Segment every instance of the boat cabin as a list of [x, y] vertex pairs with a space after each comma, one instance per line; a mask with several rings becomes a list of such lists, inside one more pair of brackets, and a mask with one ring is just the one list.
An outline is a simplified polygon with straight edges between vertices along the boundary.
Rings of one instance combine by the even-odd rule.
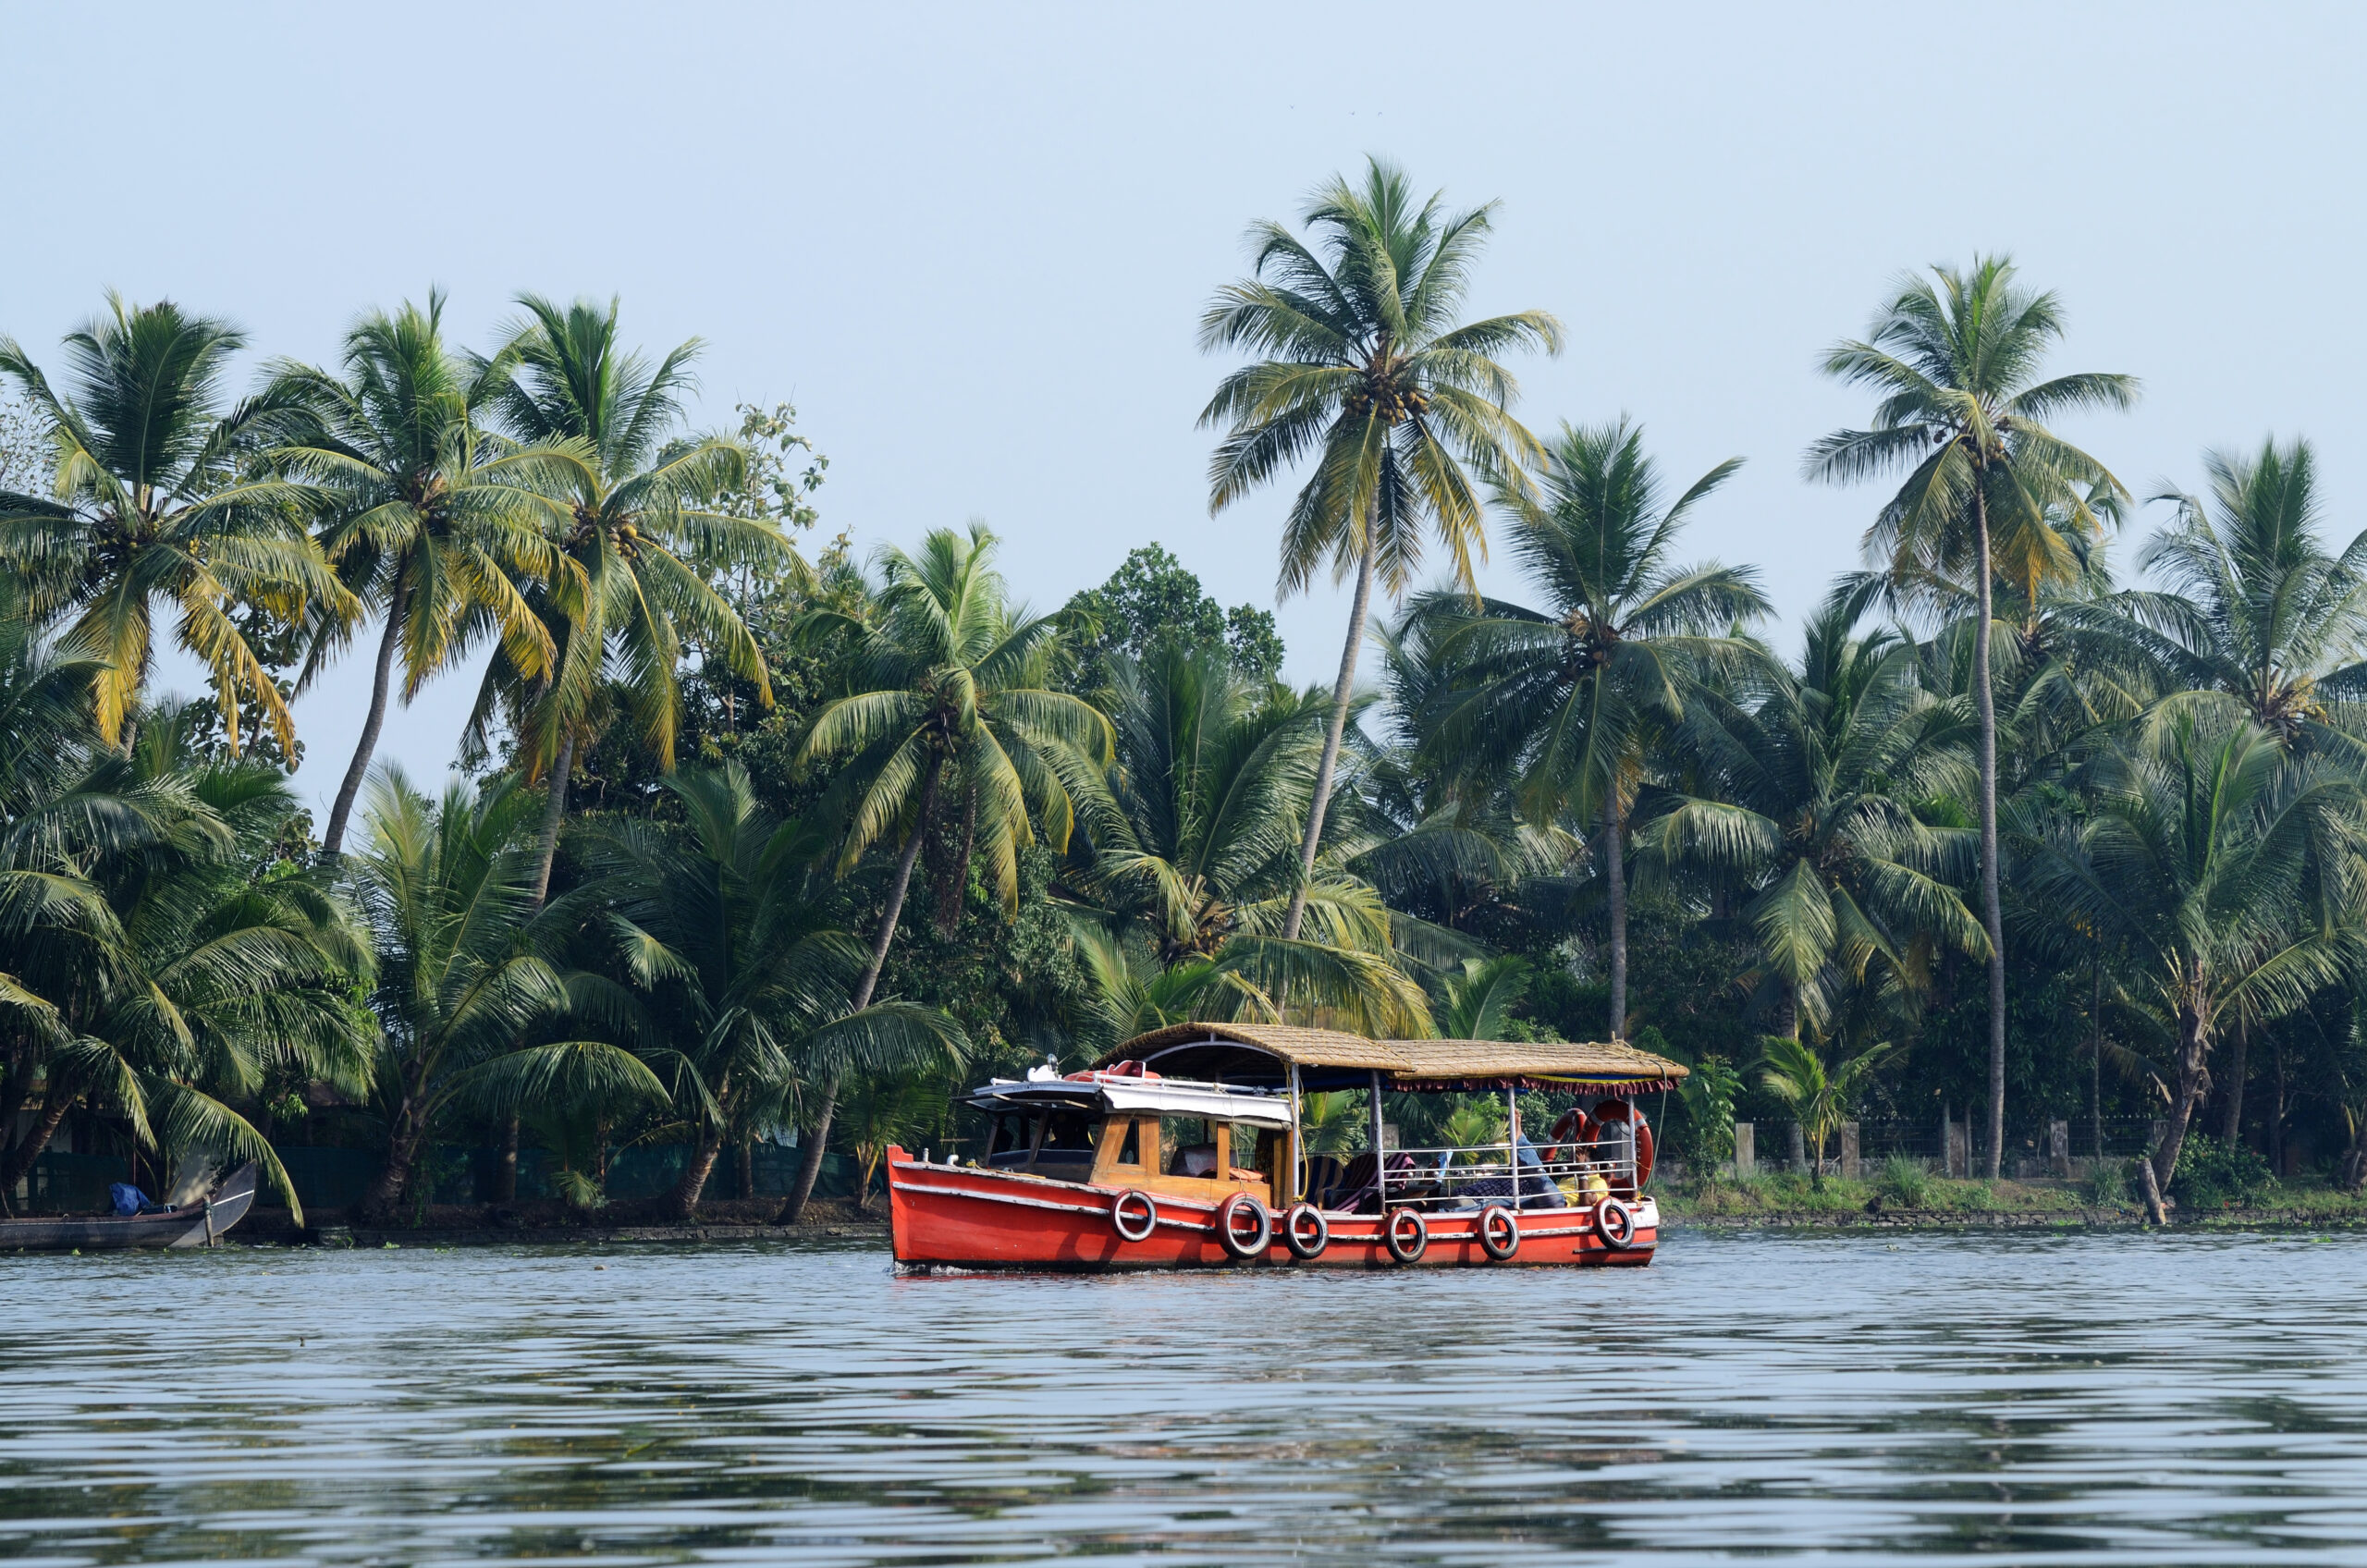
[[1068, 1182], [1122, 1185], [1159, 1194], [1218, 1200], [1246, 1190], [1272, 1206], [1286, 1202], [1296, 1119], [1291, 1102], [1266, 1090], [1174, 1079], [1122, 1061], [1113, 1068], [1068, 1075], [992, 1081], [963, 1101], [987, 1117], [992, 1132], [981, 1166]]
[[[1024, 1080], [993, 1080], [963, 1100], [989, 1120], [988, 1147], [975, 1164], [1015, 1174], [1213, 1202], [1247, 1192], [1276, 1211], [1306, 1199], [1325, 1209], [1470, 1207], [1490, 1195], [1491, 1186], [1517, 1207], [1559, 1206], [1587, 1183], [1632, 1200], [1650, 1178], [1651, 1135], [1636, 1096], [1674, 1088], [1685, 1067], [1625, 1045], [1368, 1039], [1339, 1032], [1279, 1025], [1184, 1023], [1136, 1037], [1089, 1070], [1063, 1076], [1043, 1067]], [[1382, 1095], [1405, 1092], [1502, 1093], [1507, 1108], [1505, 1142], [1479, 1148], [1396, 1149], [1382, 1121]], [[1344, 1089], [1365, 1090], [1371, 1120], [1363, 1152], [1347, 1158], [1308, 1153], [1299, 1133], [1305, 1095]], [[1520, 1128], [1516, 1096], [1527, 1091], [1559, 1093], [1574, 1107], [1551, 1130]]]

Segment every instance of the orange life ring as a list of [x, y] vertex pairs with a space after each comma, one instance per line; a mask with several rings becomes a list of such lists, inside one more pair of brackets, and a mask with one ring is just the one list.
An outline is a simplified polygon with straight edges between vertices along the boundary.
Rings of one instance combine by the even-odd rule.
[[1593, 1118], [1600, 1130], [1614, 1122], [1626, 1122], [1633, 1128], [1635, 1149], [1635, 1180], [1633, 1185], [1625, 1188], [1625, 1195], [1632, 1197], [1639, 1194], [1649, 1182], [1655, 1161], [1656, 1145], [1649, 1122], [1640, 1109], [1627, 1101], [1605, 1098], [1594, 1107]]
[[1589, 1146], [1597, 1136], [1595, 1123], [1583, 1108], [1574, 1107], [1553, 1123], [1548, 1136], [1548, 1147], [1540, 1152], [1542, 1158], [1554, 1162], [1574, 1162], [1590, 1158]]

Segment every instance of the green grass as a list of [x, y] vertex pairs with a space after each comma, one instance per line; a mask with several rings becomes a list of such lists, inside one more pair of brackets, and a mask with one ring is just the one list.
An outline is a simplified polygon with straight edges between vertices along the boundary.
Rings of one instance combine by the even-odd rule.
[[[1913, 1162], [1894, 1159], [1858, 1181], [1829, 1177], [1819, 1185], [1803, 1175], [1770, 1172], [1745, 1179], [1727, 1173], [1660, 1185], [1653, 1194], [1671, 1218], [1748, 1218], [1752, 1216], [1863, 1214], [1870, 1201], [1879, 1194], [1884, 1215], [1932, 1218], [2004, 1213], [2059, 1214], [2068, 1221], [2095, 1211], [2134, 1219], [2140, 1211], [2119, 1167], [2067, 1183], [1965, 1181], [1935, 1177]], [[2242, 1225], [2263, 1218], [2367, 1223], [2367, 1192], [2353, 1194], [2317, 1184], [2281, 1184], [2271, 1190], [2255, 1208], [2176, 1209], [2179, 1221]]]
[[1741, 1216], [1786, 1213], [1835, 1214], [1863, 1211], [1879, 1194], [1884, 1212], [1936, 1215], [2004, 1212], [2080, 1211], [2089, 1206], [2079, 1192], [2046, 1185], [1950, 1180], [1886, 1167], [1871, 1181], [1828, 1178], [1820, 1184], [1800, 1174], [1762, 1174], [1747, 1179], [1725, 1175], [1662, 1189], [1655, 1194], [1672, 1216]]

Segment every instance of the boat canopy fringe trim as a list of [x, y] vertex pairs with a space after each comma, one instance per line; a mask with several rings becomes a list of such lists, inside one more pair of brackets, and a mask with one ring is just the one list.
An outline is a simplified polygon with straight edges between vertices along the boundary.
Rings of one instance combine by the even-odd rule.
[[1397, 1088], [1407, 1090], [1469, 1090], [1489, 1087], [1588, 1089], [1609, 1094], [1646, 1093], [1672, 1088], [1689, 1072], [1683, 1065], [1621, 1042], [1543, 1043], [1429, 1039], [1373, 1040], [1343, 1032], [1283, 1025], [1190, 1023], [1168, 1026], [1131, 1039], [1095, 1065], [1102, 1068], [1122, 1060], [1145, 1060], [1182, 1047], [1220, 1042], [1242, 1045], [1298, 1067], [1379, 1071]]

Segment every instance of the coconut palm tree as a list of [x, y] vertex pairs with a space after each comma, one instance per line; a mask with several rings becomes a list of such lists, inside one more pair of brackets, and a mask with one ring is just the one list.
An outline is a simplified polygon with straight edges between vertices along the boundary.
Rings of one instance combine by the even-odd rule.
[[[1332, 861], [1320, 865], [1311, 887], [1299, 874], [1295, 852], [1331, 705], [1319, 695], [1291, 696], [1243, 673], [1224, 651], [1158, 642], [1141, 660], [1109, 654], [1103, 703], [1116, 739], [1108, 810], [1093, 824], [1093, 859], [1082, 879], [1100, 914], [1101, 934], [1083, 933], [1116, 1037], [1158, 1025], [1147, 1019], [1315, 1016], [1359, 1020], [1372, 1033], [1428, 1033], [1419, 989], [1393, 961], [1397, 918], [1372, 888]], [[1305, 893], [1307, 925], [1296, 939], [1280, 934], [1294, 893]], [[1350, 825], [1334, 815], [1334, 838]]]
[[97, 729], [109, 744], [118, 741], [153, 664], [154, 622], [160, 609], [178, 618], [178, 642], [210, 668], [231, 750], [240, 747], [240, 700], [253, 702], [287, 753], [295, 745], [288, 706], [237, 619], [241, 608], [257, 607], [282, 623], [298, 623], [311, 612], [350, 615], [353, 596], [335, 579], [303, 524], [312, 496], [287, 479], [257, 473], [253, 460], [276, 443], [298, 410], [290, 398], [276, 390], [225, 409], [222, 384], [246, 337], [222, 319], [188, 314], [169, 300], [141, 308], [110, 294], [107, 311], [64, 338], [70, 377], [61, 392], [14, 340], [0, 336], [0, 364], [47, 424], [54, 449], [54, 496], [0, 495], [0, 557], [31, 585], [30, 608], [39, 619], [62, 621], [70, 645], [109, 664], [93, 691]]
[[[863, 632], [848, 675], [849, 691], [819, 710], [800, 743], [794, 766], [803, 770], [839, 765], [833, 790], [848, 822], [837, 864], [842, 876], [873, 846], [897, 834], [901, 841], [867, 962], [853, 990], [851, 1011], [870, 1007], [923, 844], [946, 810], [958, 813], [957, 849], [949, 876], [963, 879], [980, 854], [1007, 910], [1016, 908], [1019, 853], [1041, 833], [1054, 850], [1066, 850], [1080, 799], [1096, 802], [1113, 746], [1109, 721], [1085, 701], [1051, 688], [1059, 626], [1012, 605], [993, 562], [996, 538], [977, 523], [965, 534], [932, 530], [914, 554], [888, 545], [877, 557], [883, 579], [873, 624], [862, 628], [839, 612], [818, 612], [810, 627], [830, 624]], [[836, 1096], [834, 1079], [824, 1084], [785, 1222], [800, 1214], [819, 1171]]]
[[1739, 879], [1755, 893], [1743, 913], [1759, 947], [1758, 975], [1776, 991], [1784, 1037], [1830, 1034], [1846, 989], [1865, 983], [1913, 986], [1923, 966], [1911, 949], [1926, 940], [1980, 955], [1985, 936], [1946, 876], [1968, 848], [1961, 832], [1924, 822], [1915, 805], [1961, 787], [1960, 717], [1914, 680], [1914, 649], [1892, 633], [1854, 637], [1852, 606], [1829, 603], [1810, 623], [1800, 668], [1769, 672], [1755, 704], [1704, 688], [1692, 694], [1681, 737], [1718, 794], [1673, 794], [1647, 835], [1647, 853], [1662, 865], [1693, 864]]
[[2367, 807], [2356, 771], [2324, 754], [2298, 753], [2280, 735], [2240, 716], [2191, 710], [2173, 714], [2094, 766], [2085, 816], [2034, 813], [2016, 823], [2020, 874], [2033, 897], [2122, 950], [2122, 995], [2175, 1042], [2167, 1130], [2152, 1157], [2157, 1186], [2169, 1187], [2191, 1117], [2210, 1087], [2209, 1053], [2225, 1026], [2267, 1023], [2305, 1004], [2315, 992], [2354, 974], [2363, 955], [2357, 893], [2367, 867]]
[[2226, 703], [2294, 747], [2361, 756], [2361, 700], [2367, 695], [2367, 663], [2358, 656], [2367, 633], [2367, 530], [2332, 555], [2324, 547], [2314, 452], [2305, 440], [2280, 446], [2271, 437], [2253, 456], [2205, 453], [2209, 499], [2171, 491], [2155, 497], [2176, 505], [2176, 520], [2149, 542], [2138, 564], [2166, 582], [2169, 592], [2129, 591], [2118, 596], [2116, 606], [2167, 642], [2163, 656], [2192, 695], [2165, 706], [2165, 715], [2196, 704]]
[[[1299, 852], [1302, 877], [1313, 876], [1375, 580], [1392, 596], [1402, 595], [1420, 564], [1426, 531], [1445, 545], [1456, 581], [1472, 587], [1474, 557], [1485, 559], [1483, 512], [1475, 477], [1513, 483], [1539, 443], [1507, 412], [1517, 386], [1497, 357], [1519, 347], [1559, 352], [1563, 330], [1554, 316], [1534, 311], [1458, 325], [1456, 318], [1495, 206], [1450, 213], [1438, 194], [1418, 202], [1404, 172], [1374, 158], [1360, 186], [1337, 177], [1313, 194], [1302, 220], [1319, 235], [1312, 245], [1276, 222], [1251, 228], [1252, 276], [1221, 289], [1204, 313], [1199, 338], [1204, 349], [1241, 349], [1261, 357], [1224, 377], [1199, 421], [1227, 430], [1210, 462], [1212, 513], [1306, 458], [1315, 470], [1294, 498], [1284, 531], [1281, 591], [1302, 591], [1325, 561], [1355, 583], [1332, 710]], [[1282, 934], [1296, 938], [1305, 906], [1296, 901]]]
[[1693, 508], [1734, 474], [1741, 459], [1720, 463], [1664, 507], [1657, 468], [1643, 450], [1641, 430], [1626, 422], [1588, 430], [1564, 426], [1541, 466], [1535, 495], [1505, 485], [1500, 498], [1516, 520], [1513, 547], [1543, 602], [1538, 609], [1491, 599], [1474, 607], [1453, 592], [1429, 594], [1415, 613], [1441, 622], [1432, 634], [1449, 679], [1424, 717], [1434, 753], [1504, 779], [1527, 822], [1598, 825], [1610, 917], [1610, 1038], [1625, 1035], [1626, 1009], [1626, 881], [1624, 841], [1655, 731], [1681, 722], [1697, 671], [1752, 659], [1758, 650], [1732, 632], [1769, 610], [1753, 568], [1674, 564], [1670, 557]]
[[350, 868], [378, 959], [373, 1006], [383, 1030], [375, 1091], [388, 1131], [385, 1163], [362, 1199], [362, 1213], [378, 1223], [392, 1218], [411, 1194], [416, 1167], [440, 1118], [460, 1102], [513, 1116], [521, 1107], [570, 1098], [665, 1104], [668, 1091], [649, 1068], [624, 1047], [605, 1039], [534, 1038], [584, 1019], [611, 1026], [620, 1011], [600, 987], [566, 972], [551, 954], [560, 930], [557, 919], [533, 920], [536, 850], [529, 830], [533, 803], [507, 780], [481, 793], [458, 781], [432, 801], [396, 770], [380, 769], [364, 809], [364, 841]]
[[1856, 1102], [1876, 1070], [1889, 1059], [1894, 1050], [1887, 1043], [1872, 1046], [1832, 1070], [1814, 1047], [1793, 1037], [1770, 1037], [1763, 1042], [1760, 1078], [1763, 1087], [1793, 1111], [1811, 1151], [1810, 1169], [1811, 1185], [1821, 1186], [1825, 1148], [1853, 1113]]
[[[534, 448], [507, 449], [479, 423], [489, 393], [510, 370], [507, 359], [478, 365], [449, 350], [440, 336], [444, 294], [432, 289], [424, 308], [407, 303], [392, 315], [372, 311], [345, 335], [340, 375], [284, 361], [275, 367], [275, 394], [301, 404], [307, 425], [273, 457], [323, 493], [332, 509], [317, 538], [346, 587], [385, 619], [362, 733], [331, 808], [321, 843], [324, 856], [337, 856], [383, 727], [396, 657], [400, 653], [404, 702], [488, 635], [502, 640], [508, 663], [533, 680], [547, 679], [554, 649], [521, 583], [552, 575], [551, 549], [543, 534], [547, 501], [533, 489], [545, 454]], [[299, 686], [309, 681], [357, 628], [339, 619], [323, 625]]]
[[194, 712], [142, 710], [132, 715], [133, 745], [92, 751], [88, 770], [14, 818], [0, 847], [0, 930], [20, 993], [7, 1027], [45, 1035], [43, 1102], [29, 1136], [19, 1138], [7, 1163], [20, 1178], [77, 1097], [125, 1118], [138, 1145], [158, 1152], [160, 1168], [187, 1149], [253, 1158], [300, 1215], [286, 1172], [269, 1144], [233, 1106], [255, 1098], [275, 1070], [359, 1092], [369, 1084], [368, 1033], [348, 998], [370, 974], [370, 954], [346, 911], [313, 875], [288, 866], [264, 869], [298, 806], [281, 769], [247, 760], [202, 761], [190, 751]]
[[2099, 497], [2125, 504], [2128, 491], [2101, 462], [2056, 435], [2043, 422], [2065, 412], [2132, 407], [2139, 385], [2128, 375], [2083, 373], [2039, 380], [2043, 356], [2064, 335], [2064, 312], [2055, 295], [2020, 288], [2009, 259], [1981, 256], [1968, 272], [1935, 266], [1930, 278], [1908, 275], [1862, 339], [1843, 341], [1826, 356], [1825, 373], [1881, 395], [1871, 428], [1838, 431], [1811, 446], [1804, 464], [1809, 476], [1841, 484], [1903, 471], [1907, 476], [1867, 534], [1867, 550], [1902, 573], [1949, 568], [1973, 580], [1978, 596], [1973, 647], [1982, 921], [1989, 937], [1990, 1023], [1988, 1174], [2001, 1170], [2005, 1111], [2005, 961], [1997, 858], [1996, 719], [1990, 668], [1993, 583], [2001, 574], [2020, 583], [2034, 601], [2044, 580], [2077, 575], [2066, 533], [2100, 532]]
[[563, 309], [535, 295], [520, 298], [528, 317], [505, 351], [517, 369], [493, 377], [490, 404], [512, 437], [539, 447], [560, 525], [551, 543], [560, 558], [547, 585], [531, 597], [558, 651], [547, 680], [497, 651], [480, 697], [475, 729], [506, 707], [528, 773], [549, 777], [533, 901], [546, 898], [574, 758], [615, 708], [619, 710], [665, 768], [671, 770], [679, 706], [678, 671], [687, 636], [710, 658], [754, 685], [759, 704], [772, 704], [765, 661], [751, 633], [709, 577], [741, 569], [789, 570], [797, 556], [776, 521], [733, 515], [705, 503], [742, 481], [747, 453], [735, 438], [678, 436], [697, 339], [678, 346], [655, 365], [620, 345], [615, 300], [604, 310], [583, 300]]
[[799, 1086], [852, 1072], [876, 1076], [957, 1065], [968, 1049], [960, 1027], [939, 1011], [897, 1002], [850, 1005], [865, 957], [863, 946], [832, 926], [807, 871], [816, 857], [803, 825], [776, 818], [758, 805], [746, 771], [736, 764], [671, 776], [666, 785], [687, 820], [683, 830], [636, 818], [607, 824], [588, 837], [585, 886], [552, 915], [578, 906], [641, 1004], [636, 1033], [642, 1056], [669, 1085], [675, 1115], [693, 1131], [693, 1146], [668, 1204], [676, 1218], [689, 1219], [726, 1141], [760, 1111], [794, 1100]]

